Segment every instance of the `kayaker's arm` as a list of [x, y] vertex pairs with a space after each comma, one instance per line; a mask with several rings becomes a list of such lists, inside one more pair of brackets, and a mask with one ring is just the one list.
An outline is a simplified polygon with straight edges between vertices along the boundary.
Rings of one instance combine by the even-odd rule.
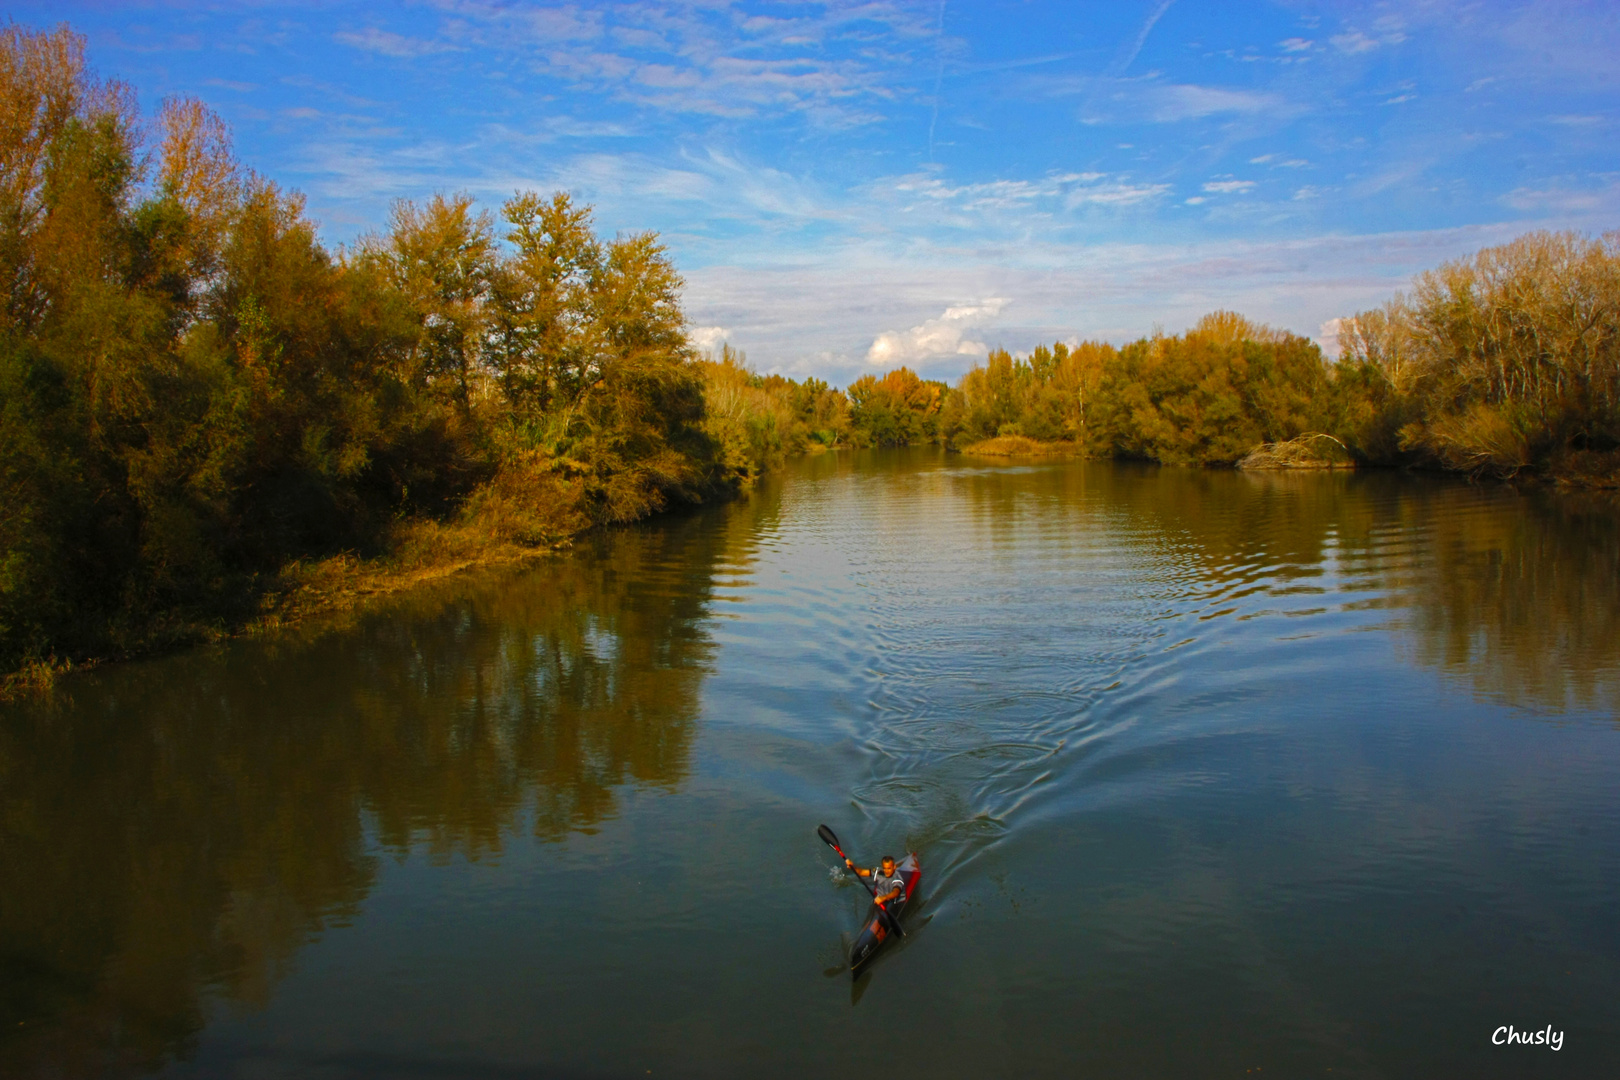
[[875, 897], [875, 900], [880, 903], [888, 903], [893, 901], [899, 897], [901, 893], [901, 888], [896, 886], [886, 895]]
[[845, 858], [846, 867], [861, 877], [870, 877], [871, 870], [855, 867], [851, 860]]

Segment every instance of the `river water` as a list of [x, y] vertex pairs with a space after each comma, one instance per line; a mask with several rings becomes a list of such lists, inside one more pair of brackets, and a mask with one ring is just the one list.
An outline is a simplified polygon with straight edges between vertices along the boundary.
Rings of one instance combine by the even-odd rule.
[[[851, 1069], [936, 1076], [1606, 1076], [1620, 1066], [1620, 518], [1615, 500], [1395, 474], [1251, 475], [1091, 463], [1005, 464], [922, 450], [805, 458], [741, 501], [590, 538], [570, 554], [517, 573], [467, 577], [334, 623], [74, 677], [53, 698], [0, 710], [0, 1076], [330, 1077], [836, 1075]], [[924, 871], [908, 932], [854, 980], [842, 960], [866, 904], [814, 831], [825, 821], [859, 861], [918, 851]], [[1561, 1048], [1491, 1044], [1502, 1026], [1561, 1033]]]

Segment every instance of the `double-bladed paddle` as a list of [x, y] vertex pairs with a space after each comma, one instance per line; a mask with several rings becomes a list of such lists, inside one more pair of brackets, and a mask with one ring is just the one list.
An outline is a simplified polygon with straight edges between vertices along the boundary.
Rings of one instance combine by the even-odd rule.
[[[855, 877], [866, 887], [887, 923], [900, 938], [905, 935], [896, 918], [877, 897], [876, 889], [872, 882], [857, 873]], [[842, 849], [836, 836], [828, 826], [823, 824], [818, 827], [818, 835], [826, 843], [848, 864], [853, 863]]]

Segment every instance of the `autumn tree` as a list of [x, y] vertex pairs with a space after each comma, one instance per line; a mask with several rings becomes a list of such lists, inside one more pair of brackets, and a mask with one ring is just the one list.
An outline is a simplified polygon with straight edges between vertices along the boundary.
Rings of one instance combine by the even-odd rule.
[[946, 390], [944, 384], [924, 380], [908, 368], [902, 366], [879, 377], [868, 374], [853, 382], [846, 391], [850, 401], [850, 422], [858, 433], [872, 445], [887, 446], [933, 442], [938, 435], [938, 420]]

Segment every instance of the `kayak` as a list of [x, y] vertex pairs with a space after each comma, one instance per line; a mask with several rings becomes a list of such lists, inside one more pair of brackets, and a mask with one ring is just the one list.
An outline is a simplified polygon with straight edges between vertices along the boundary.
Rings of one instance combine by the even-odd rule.
[[[873, 917], [860, 933], [850, 951], [850, 969], [854, 972], [873, 955], [892, 932], [881, 914], [874, 904], [871, 909]], [[897, 921], [913, 894], [919, 881], [921, 872], [916, 853], [909, 853], [896, 865], [896, 872], [904, 884], [904, 895], [886, 905], [888, 911]]]

